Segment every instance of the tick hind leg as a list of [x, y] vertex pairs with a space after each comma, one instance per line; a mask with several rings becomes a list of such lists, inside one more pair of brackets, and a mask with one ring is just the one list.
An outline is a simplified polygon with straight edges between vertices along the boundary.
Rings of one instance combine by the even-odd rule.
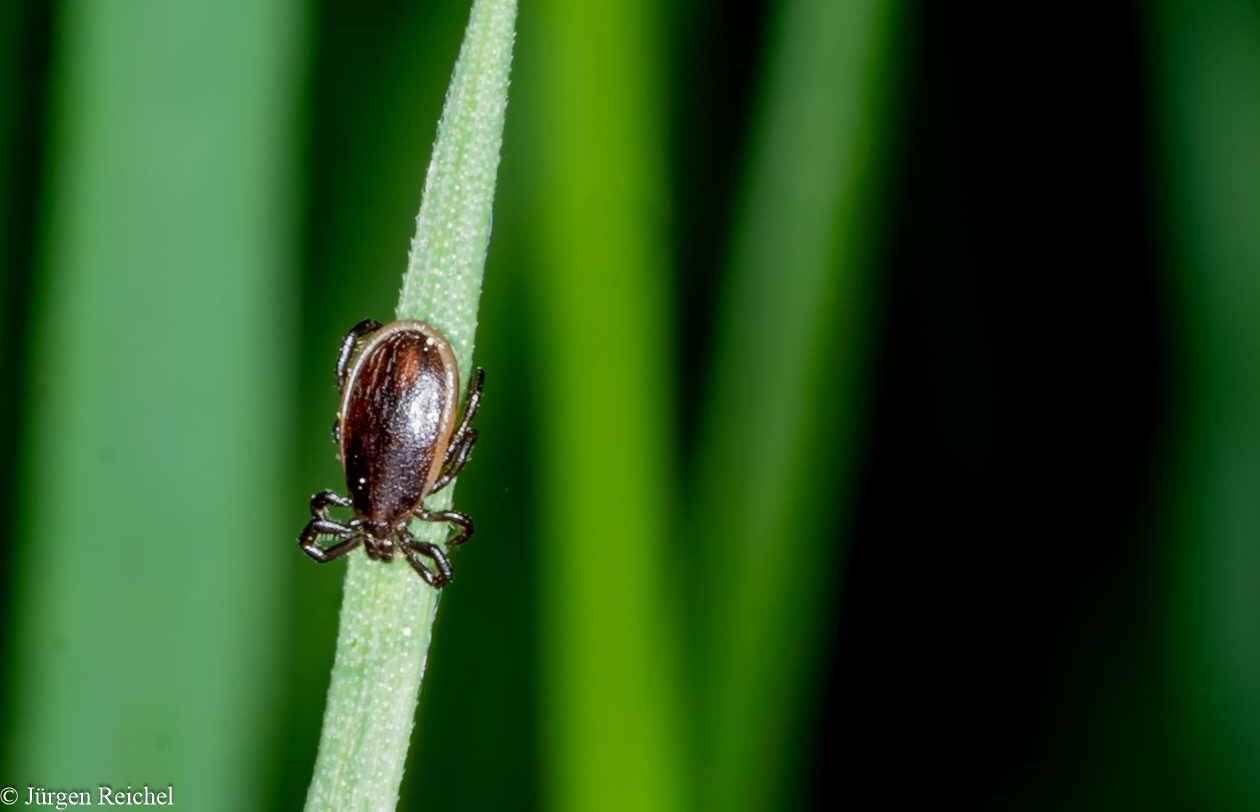
[[[451, 582], [453, 576], [450, 561], [439, 546], [426, 542], [419, 542], [414, 539], [404, 523], [398, 529], [401, 550], [408, 561], [427, 584], [439, 589]], [[419, 559], [420, 554], [432, 560], [437, 570], [435, 574]]]
[[474, 374], [471, 391], [468, 396], [463, 417], [456, 433], [456, 438], [466, 433], [479, 408], [484, 385], [484, 369], [478, 368]]
[[[363, 542], [363, 531], [356, 519], [345, 525], [336, 521], [327, 515], [329, 505], [344, 507], [351, 506], [351, 500], [330, 490], [326, 490], [312, 496], [310, 506], [313, 518], [306, 526], [299, 537], [298, 542], [301, 549], [314, 560], [321, 563], [331, 561], [345, 554]], [[317, 542], [320, 536], [332, 536], [343, 540], [329, 547], [320, 547]]]
[[479, 368], [476, 372], [461, 423], [453, 435], [444, 459], [442, 472], [428, 491], [428, 495], [438, 492], [445, 487], [460, 473], [467, 462], [478, 436], [477, 431], [470, 427], [480, 405], [484, 383], [484, 370]]
[[354, 347], [358, 340], [379, 329], [382, 325], [378, 322], [370, 318], [357, 323], [344, 337], [335, 368], [336, 379], [339, 391], [344, 388], [345, 381], [350, 358], [353, 352]]

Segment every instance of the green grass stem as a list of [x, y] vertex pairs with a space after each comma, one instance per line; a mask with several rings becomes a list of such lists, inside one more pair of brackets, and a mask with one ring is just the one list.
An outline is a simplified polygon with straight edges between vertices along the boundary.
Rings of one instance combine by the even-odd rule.
[[[439, 594], [425, 584], [401, 558], [389, 564], [369, 561], [361, 550], [351, 554], [345, 581], [339, 632], [318, 756], [306, 806], [307, 812], [386, 812], [395, 809]], [[515, 0], [475, 0], [439, 126], [396, 317], [422, 319], [443, 331], [456, 353], [462, 392], [471, 376], [475, 333], [507, 97], [516, 12]], [[415, 537], [441, 544], [447, 532], [446, 526], [413, 523]], [[431, 509], [444, 509], [452, 503], [454, 483], [426, 504]]]

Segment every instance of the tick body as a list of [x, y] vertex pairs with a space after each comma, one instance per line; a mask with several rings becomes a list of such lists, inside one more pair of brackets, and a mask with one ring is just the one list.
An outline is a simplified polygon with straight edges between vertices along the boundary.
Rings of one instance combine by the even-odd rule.
[[[446, 543], [449, 548], [468, 540], [474, 532], [470, 517], [455, 511], [426, 511], [422, 500], [446, 486], [464, 468], [478, 435], [470, 425], [480, 403], [484, 374], [477, 369], [462, 419], [457, 426], [458, 372], [454, 353], [440, 332], [424, 322], [403, 319], [384, 326], [370, 319], [358, 324], [345, 336], [335, 369], [341, 400], [334, 431], [350, 497], [327, 490], [311, 497], [312, 518], [299, 538], [299, 546], [316, 561], [328, 562], [363, 544], [368, 557], [388, 562], [398, 550], [428, 584], [440, 588], [451, 581], [450, 562], [440, 546], [414, 540], [407, 528], [411, 518], [450, 523], [459, 529]], [[331, 505], [353, 508], [354, 519], [343, 525], [326, 514]], [[340, 540], [323, 548], [317, 542], [323, 536]], [[432, 571], [421, 558], [431, 561]]]

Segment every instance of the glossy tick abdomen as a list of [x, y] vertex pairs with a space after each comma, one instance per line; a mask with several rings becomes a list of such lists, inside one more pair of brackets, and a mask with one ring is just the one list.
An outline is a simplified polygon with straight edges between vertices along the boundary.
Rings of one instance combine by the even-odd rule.
[[433, 328], [414, 322], [397, 322], [384, 329], [389, 333], [374, 337], [356, 363], [345, 388], [341, 418], [341, 452], [354, 513], [380, 537], [402, 521], [417, 507], [440, 473], [454, 426], [457, 379], [454, 358], [446, 341], [425, 333]]
[[[348, 498], [328, 489], [311, 496], [311, 518], [297, 540], [300, 548], [315, 561], [326, 564], [363, 545], [368, 558], [388, 563], [398, 551], [429, 585], [441, 589], [453, 576], [444, 546], [412, 537], [407, 524], [412, 517], [425, 522], [444, 522], [459, 529], [444, 540], [447, 549], [471, 539], [475, 529], [471, 517], [454, 510], [428, 511], [422, 506], [425, 497], [450, 485], [468, 462], [479, 433], [471, 425], [480, 403], [485, 376], [480, 368], [474, 373], [461, 423], [455, 426], [458, 379], [457, 363], [448, 342], [437, 329], [420, 321], [402, 320], [384, 326], [367, 318], [351, 329], [343, 340], [334, 373], [343, 398], [334, 431], [350, 494]], [[356, 519], [344, 524], [327, 514], [330, 506], [352, 507]], [[339, 541], [325, 548], [318, 540], [331, 537]], [[436, 570], [431, 570], [421, 559], [430, 559]]]

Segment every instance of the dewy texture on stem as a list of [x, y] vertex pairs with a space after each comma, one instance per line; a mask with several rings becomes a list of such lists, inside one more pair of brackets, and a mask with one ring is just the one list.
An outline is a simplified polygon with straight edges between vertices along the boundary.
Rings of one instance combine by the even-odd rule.
[[[516, 11], [516, 0], [475, 0], [439, 125], [396, 316], [424, 320], [442, 331], [455, 351], [463, 392], [471, 375], [475, 332], [507, 98]], [[360, 549], [349, 556], [338, 640], [315, 771], [306, 802], [306, 812], [388, 812], [396, 807], [438, 597], [401, 558], [389, 564], [369, 561]], [[412, 529], [417, 538], [439, 544], [446, 536], [446, 526], [414, 522]], [[449, 507], [455, 483], [426, 504], [431, 510]]]
[[516, 10], [515, 0], [476, 0], [462, 49], [456, 65], [433, 152], [396, 314], [398, 318], [423, 319], [443, 332], [453, 348], [459, 368], [462, 392], [470, 377], [481, 285], [491, 226], [494, 190], [504, 123]]

